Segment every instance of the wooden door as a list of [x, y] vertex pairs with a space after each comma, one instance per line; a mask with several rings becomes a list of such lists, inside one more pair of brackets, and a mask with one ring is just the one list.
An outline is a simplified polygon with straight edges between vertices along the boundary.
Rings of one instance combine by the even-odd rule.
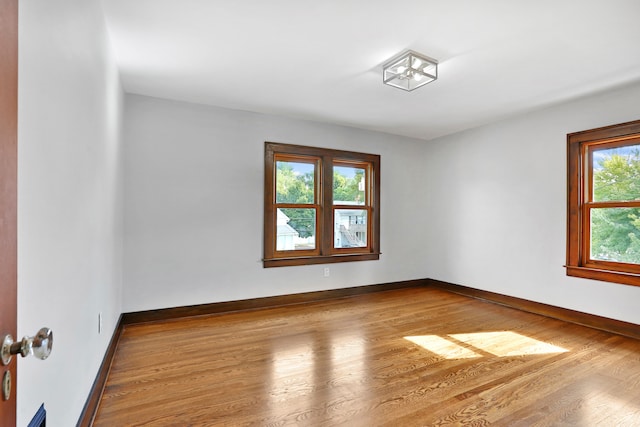
[[[6, 334], [10, 334], [15, 338], [17, 334], [17, 229], [17, 134], [18, 24], [18, 0], [0, 0], [0, 342]], [[0, 390], [0, 426], [14, 426], [16, 422], [16, 398], [17, 364], [14, 356], [8, 366], [0, 365], [0, 380], [9, 372], [11, 376], [11, 392], [8, 400], [4, 399]]]

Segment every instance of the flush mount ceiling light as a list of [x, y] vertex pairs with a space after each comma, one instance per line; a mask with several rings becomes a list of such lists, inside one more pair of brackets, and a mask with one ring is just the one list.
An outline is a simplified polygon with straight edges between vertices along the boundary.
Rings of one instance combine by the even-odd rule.
[[411, 91], [437, 79], [437, 70], [438, 62], [431, 58], [425, 56], [413, 51], [409, 50], [389, 60], [383, 67], [383, 83], [408, 91]]

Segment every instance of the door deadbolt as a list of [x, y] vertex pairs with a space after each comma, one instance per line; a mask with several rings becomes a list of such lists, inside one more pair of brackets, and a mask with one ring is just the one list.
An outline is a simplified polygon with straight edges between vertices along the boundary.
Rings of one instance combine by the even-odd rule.
[[1, 351], [1, 360], [4, 365], [9, 365], [13, 355], [20, 354], [23, 358], [31, 354], [32, 354], [39, 359], [44, 360], [50, 355], [53, 344], [53, 333], [51, 329], [45, 327], [42, 328], [32, 337], [25, 336], [21, 341], [14, 342], [11, 335], [6, 335], [3, 340]]

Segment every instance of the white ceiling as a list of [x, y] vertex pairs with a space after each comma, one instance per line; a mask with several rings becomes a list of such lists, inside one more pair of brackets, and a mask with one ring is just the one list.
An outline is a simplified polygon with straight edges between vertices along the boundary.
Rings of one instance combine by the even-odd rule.
[[[195, 0], [102, 0], [125, 92], [352, 126], [427, 140], [598, 91], [640, 81], [640, 1], [634, 0]], [[382, 84], [381, 65], [391, 57], [408, 48], [439, 60], [439, 79], [410, 93]]]

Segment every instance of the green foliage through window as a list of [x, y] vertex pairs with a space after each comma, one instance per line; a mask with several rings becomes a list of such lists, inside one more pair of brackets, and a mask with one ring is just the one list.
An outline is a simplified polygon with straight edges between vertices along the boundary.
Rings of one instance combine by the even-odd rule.
[[[314, 173], [313, 164], [309, 164], [292, 162], [287, 162], [277, 161], [276, 192], [276, 203], [314, 204]], [[304, 172], [310, 168], [312, 170]]]
[[[629, 263], [640, 264], [640, 208], [614, 208], [595, 208], [591, 210], [591, 257], [595, 259]], [[614, 149], [594, 151], [593, 180], [593, 200], [598, 202], [605, 201], [627, 201], [640, 200], [640, 147], [636, 146], [622, 149]]]
[[[333, 196], [334, 204], [341, 204], [341, 202], [352, 202], [356, 204], [364, 204], [365, 191], [364, 190], [364, 178], [365, 170], [360, 168], [335, 166], [333, 174]], [[347, 172], [352, 172], [350, 177], [347, 176]]]

